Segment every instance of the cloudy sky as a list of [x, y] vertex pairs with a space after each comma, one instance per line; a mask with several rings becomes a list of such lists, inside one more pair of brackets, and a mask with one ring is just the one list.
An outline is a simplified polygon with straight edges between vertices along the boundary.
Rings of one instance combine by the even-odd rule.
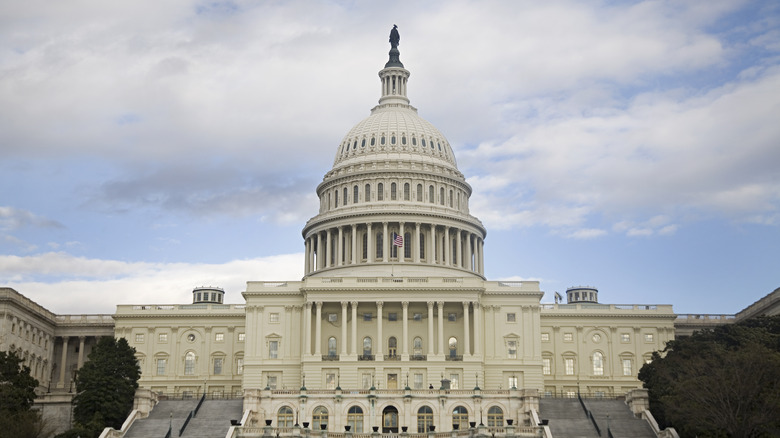
[[602, 303], [674, 304], [677, 313], [735, 313], [780, 285], [780, 4], [775, 1], [434, 1], [428, 2], [284, 1], [25, 1], [0, 2], [0, 285], [13, 287], [56, 313], [112, 313], [118, 303], [187, 303], [194, 286], [217, 285], [227, 289], [227, 301], [239, 303], [247, 280], [298, 280], [303, 271], [301, 227], [318, 208], [314, 189], [331, 165], [342, 136], [374, 106], [381, 92], [377, 75], [387, 58], [389, 29], [397, 23], [401, 34], [401, 59], [410, 71], [409, 96], [419, 112], [447, 136], [472, 187], [471, 210], [487, 226], [486, 269], [489, 279], [538, 279], [549, 303], [554, 292], [578, 285], [598, 286]]

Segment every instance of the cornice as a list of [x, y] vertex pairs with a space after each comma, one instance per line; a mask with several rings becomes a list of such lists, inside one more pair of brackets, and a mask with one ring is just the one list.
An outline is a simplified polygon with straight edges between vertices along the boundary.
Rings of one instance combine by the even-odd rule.
[[[428, 218], [442, 220], [447, 220], [466, 225], [474, 228], [478, 231], [482, 233], [482, 238], [486, 238], [487, 232], [484, 226], [479, 219], [469, 214], [462, 214], [462, 217], [452, 214], [441, 213], [430, 211], [420, 211], [411, 209], [407, 210], [394, 210], [389, 208], [380, 211], [362, 210], [354, 210], [350, 212], [329, 213], [319, 214], [307, 221], [301, 233], [305, 239], [311, 229], [330, 222], [336, 222], [344, 219], [347, 223], [341, 225], [350, 225], [354, 223], [360, 225], [366, 222], [382, 222], [385, 220], [371, 220], [372, 217], [393, 216], [392, 220], [387, 220], [394, 223], [403, 222], [409, 224], [417, 222], [413, 217]], [[440, 223], [436, 223], [433, 225], [445, 225]], [[360, 218], [365, 220], [351, 220]]]

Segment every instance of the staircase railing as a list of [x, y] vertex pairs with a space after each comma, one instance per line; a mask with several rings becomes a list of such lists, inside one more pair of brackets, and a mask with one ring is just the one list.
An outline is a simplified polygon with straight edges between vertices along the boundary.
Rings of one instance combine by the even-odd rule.
[[196, 416], [201, 406], [205, 400], [206, 396], [206, 395], [205, 391], [193, 412], [193, 417]]
[[184, 422], [181, 428], [180, 427], [179, 436], [181, 436], [182, 435], [192, 417], [193, 417], [193, 412], [195, 411], [190, 411], [190, 412], [188, 416]]
[[579, 393], [578, 394], [577, 396], [581, 406], [583, 409], [587, 417], [589, 418], [597, 432], [599, 436], [603, 436], [602, 435], [601, 431], [594, 417], [589, 409], [585, 406], [584, 402]]

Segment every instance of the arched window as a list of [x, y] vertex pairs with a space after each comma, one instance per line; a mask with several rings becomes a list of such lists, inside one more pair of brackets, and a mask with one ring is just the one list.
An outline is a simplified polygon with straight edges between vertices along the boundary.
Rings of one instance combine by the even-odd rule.
[[421, 143], [424, 148], [426, 146], [426, 142], [424, 138], [421, 138]]
[[429, 192], [428, 194], [430, 204], [435, 202], [434, 197], [434, 189], [433, 185], [430, 185], [429, 188]]
[[371, 188], [370, 184], [366, 184], [365, 186], [364, 195], [364, 202], [370, 202], [371, 198]]
[[372, 354], [372, 339], [367, 336], [363, 338], [363, 355], [366, 356], [371, 356]]
[[417, 187], [416, 193], [416, 197], [418, 202], [422, 202], [423, 200], [423, 188], [422, 184], [418, 184]]
[[593, 375], [600, 376], [604, 375], [604, 368], [603, 355], [599, 352], [595, 352], [592, 359], [593, 361]]
[[417, 412], [417, 433], [427, 433], [433, 424], [433, 412], [431, 408], [427, 406], [422, 406]]
[[452, 208], [453, 206], [453, 192], [451, 189], [449, 192], [449, 200], [448, 198], [449, 203], [449, 207]]
[[401, 139], [401, 141], [402, 145], [406, 145], [406, 138], [404, 134]]
[[390, 187], [391, 193], [391, 200], [397, 200], [397, 186], [395, 182], [394, 182], [392, 183], [391, 184], [391, 189]]
[[404, 236], [404, 258], [411, 258], [411, 234], [409, 233], [405, 233]]
[[410, 185], [409, 183], [405, 183], [404, 186], [404, 199], [405, 201], [409, 201], [410, 199]]
[[328, 356], [329, 356], [333, 357], [337, 355], [337, 341], [335, 337], [330, 337], [328, 340]]
[[466, 408], [462, 406], [457, 406], [453, 411], [453, 420], [452, 418], [453, 425], [459, 425], [459, 430], [467, 430], [469, 426], [468, 421], [468, 412]]
[[195, 365], [195, 356], [194, 352], [190, 351], [185, 354], [184, 363], [185, 361], [184, 374], [187, 375], [194, 375]]
[[353, 204], [357, 204], [359, 195], [358, 187], [356, 184], [353, 188]]
[[377, 200], [379, 201], [383, 201], [384, 197], [384, 187], [382, 182], [378, 183], [377, 196]]
[[457, 356], [457, 339], [454, 337], [450, 337], [448, 341], [449, 353], [450, 357], [454, 357]]
[[366, 143], [365, 137], [363, 140], [362, 138], [361, 144], [361, 148], [365, 147]]
[[392, 135], [391, 138], [391, 144], [394, 145], [396, 144], [396, 139], [395, 135]]
[[383, 234], [382, 232], [378, 232], [376, 236], [376, 259], [380, 260], [383, 259]]
[[415, 146], [417, 145], [416, 137], [413, 136], [412, 139], [412, 145]]
[[381, 138], [380, 143], [381, 145], [385, 145], [386, 142], [384, 134]]
[[357, 406], [353, 406], [348, 409], [347, 423], [353, 433], [363, 433], [363, 412], [361, 408]]
[[339, 204], [339, 195], [338, 190], [335, 190], [334, 193], [334, 208], [338, 208]]
[[503, 427], [503, 412], [501, 408], [497, 406], [492, 406], [488, 411], [488, 422], [487, 426], [496, 428], [497, 427]]
[[370, 141], [370, 145], [373, 146], [375, 145], [375, 137], [372, 137]]
[[321, 406], [314, 409], [312, 417], [312, 430], [315, 431], [323, 430], [327, 430], [328, 420], [328, 411], [325, 407]]
[[445, 205], [445, 193], [444, 188], [440, 188], [440, 197], [439, 202], [440, 200], [440, 205]]
[[395, 357], [397, 354], [397, 339], [394, 337], [390, 337], [388, 340], [388, 353], [390, 357]]
[[415, 337], [413, 341], [413, 355], [416, 356], [421, 356], [423, 353], [423, 343], [421, 337]]
[[419, 247], [420, 249], [420, 258], [421, 260], [425, 258], [425, 234], [421, 232], [420, 235]]
[[348, 191], [346, 187], [343, 190], [343, 201], [345, 207], [347, 204], [348, 195]]
[[363, 247], [362, 255], [362, 259], [366, 259], [367, 261], [368, 247], [368, 233], [364, 231], [362, 238], [362, 249]]
[[277, 428], [291, 428], [293, 425], [293, 409], [287, 406], [284, 406], [279, 409], [277, 417]]

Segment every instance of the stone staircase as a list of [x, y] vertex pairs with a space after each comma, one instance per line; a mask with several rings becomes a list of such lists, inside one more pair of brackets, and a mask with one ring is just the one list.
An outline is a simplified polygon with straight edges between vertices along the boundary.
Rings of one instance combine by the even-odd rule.
[[594, 399], [585, 399], [584, 404], [593, 416], [600, 431], [601, 435], [583, 409], [577, 398], [569, 399], [542, 398], [540, 402], [540, 418], [547, 419], [551, 434], [555, 438], [592, 438], [607, 437], [608, 427], [614, 438], [655, 438], [656, 436], [649, 424], [644, 420], [635, 417], [627, 405], [622, 400]]
[[[178, 437], [181, 428], [191, 411], [195, 409], [199, 400], [168, 400], [160, 401], [152, 410], [147, 418], [136, 420], [125, 434], [125, 438], [163, 438], [166, 434], [170, 425], [172, 425], [172, 437]], [[196, 417], [191, 418], [184, 432], [181, 436], [189, 438], [224, 438], [230, 427], [230, 420], [240, 420], [242, 416], [243, 403], [242, 399], [228, 399], [226, 400], [205, 400], [201, 406]]]

